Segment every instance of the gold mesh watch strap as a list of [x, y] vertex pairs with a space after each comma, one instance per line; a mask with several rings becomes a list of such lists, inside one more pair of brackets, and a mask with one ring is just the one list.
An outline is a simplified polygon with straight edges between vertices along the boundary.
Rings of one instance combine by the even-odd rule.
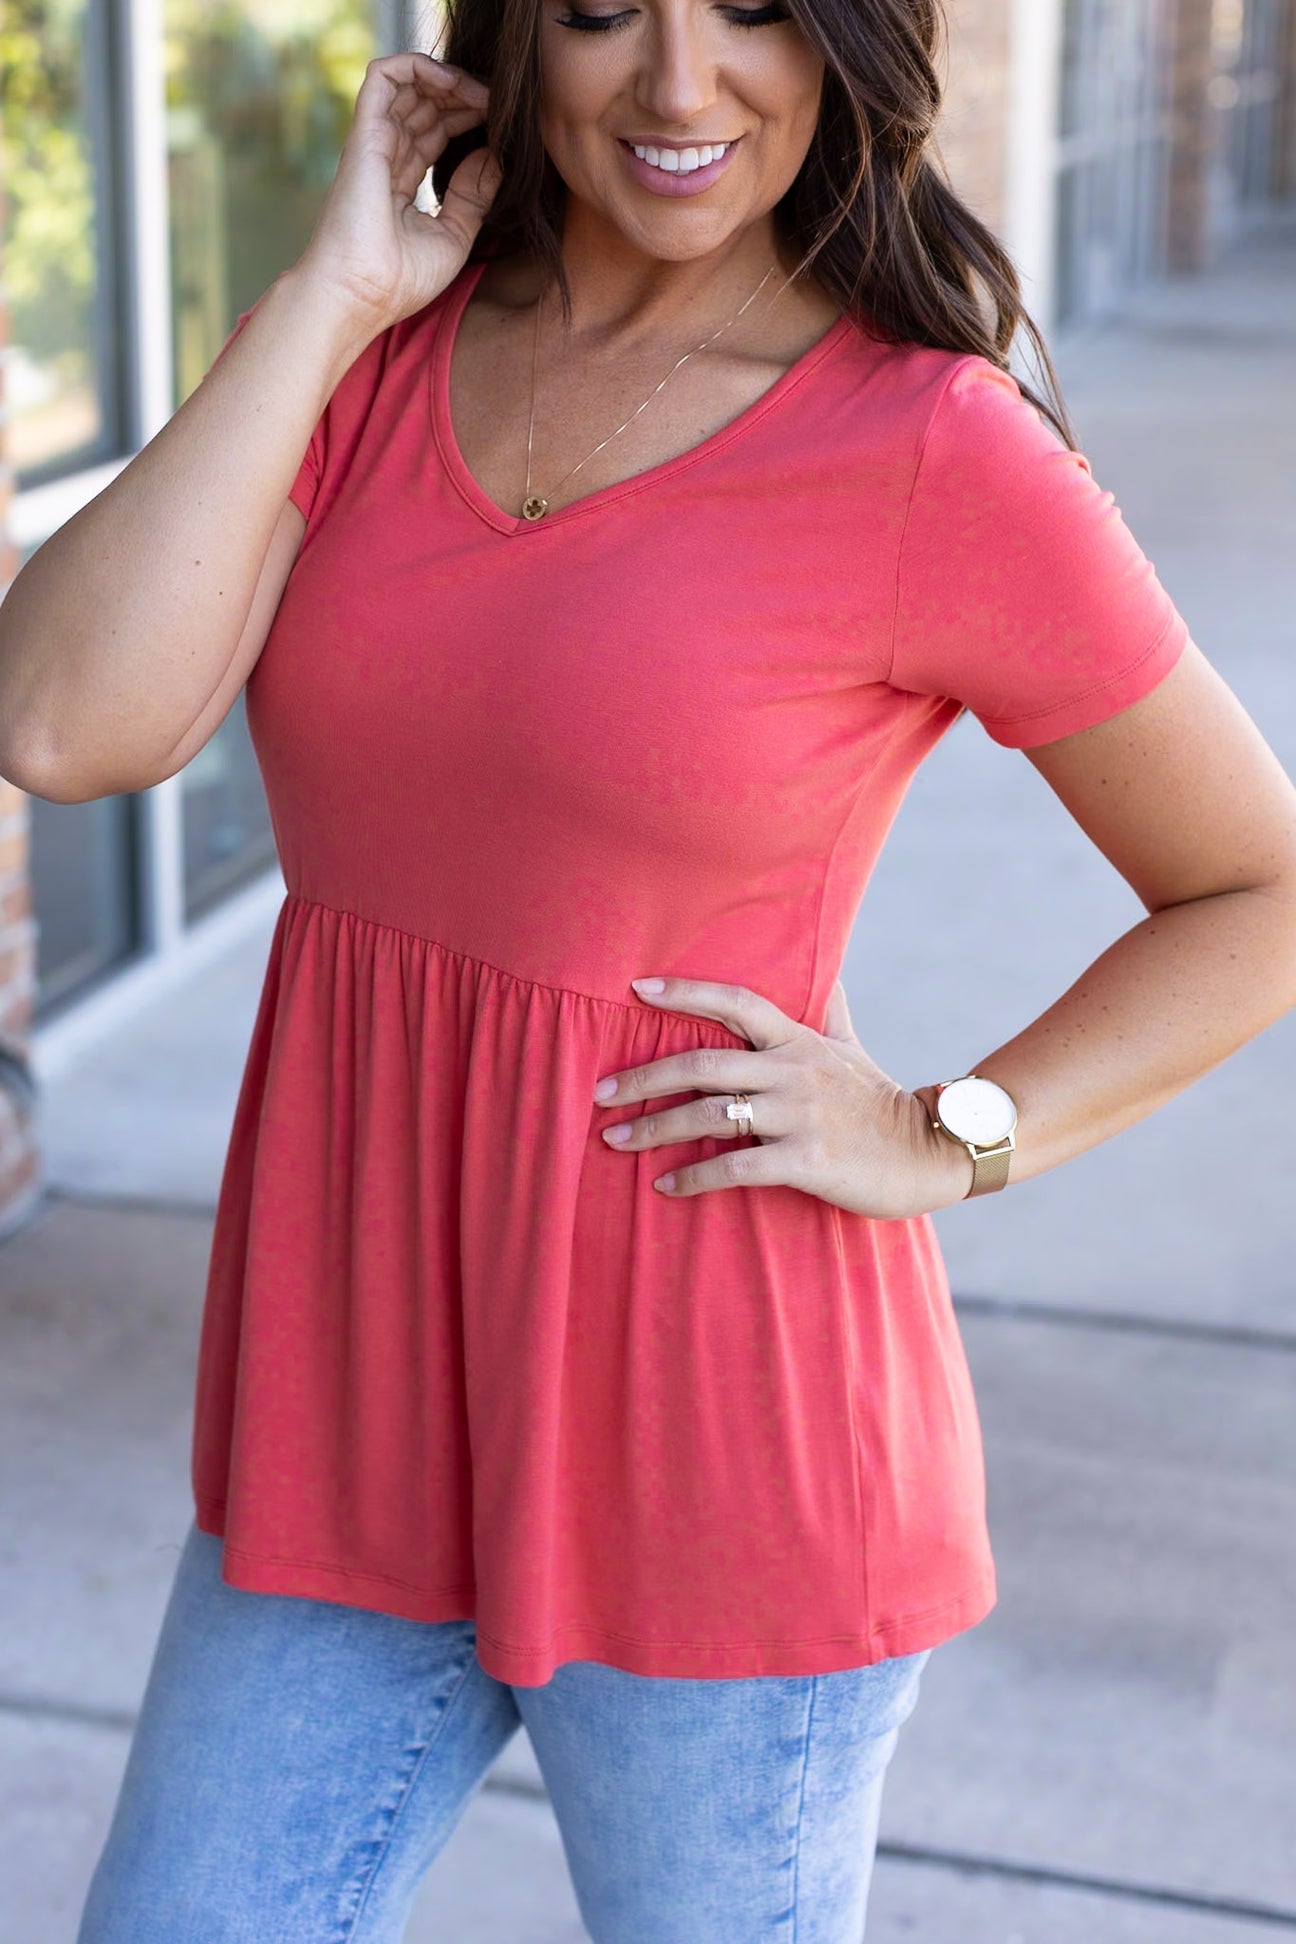
[[973, 1181], [966, 1198], [1004, 1188], [1008, 1181], [1012, 1150], [1011, 1141], [1006, 1137], [1004, 1142], [993, 1148], [978, 1150], [968, 1147], [974, 1158], [974, 1172]]

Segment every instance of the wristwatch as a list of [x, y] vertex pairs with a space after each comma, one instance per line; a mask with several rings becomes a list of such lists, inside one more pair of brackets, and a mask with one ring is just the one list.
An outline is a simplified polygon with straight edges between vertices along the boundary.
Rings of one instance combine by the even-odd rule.
[[936, 1085], [933, 1126], [964, 1146], [974, 1159], [973, 1181], [966, 1198], [1001, 1189], [1007, 1185], [1011, 1156], [1015, 1146], [1016, 1107], [1012, 1098], [1000, 1085], [984, 1076], [973, 1074]]

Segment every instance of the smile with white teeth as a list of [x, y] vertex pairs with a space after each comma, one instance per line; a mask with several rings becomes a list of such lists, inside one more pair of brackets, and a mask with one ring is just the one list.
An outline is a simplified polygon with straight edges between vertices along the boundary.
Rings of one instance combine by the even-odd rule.
[[631, 144], [633, 151], [638, 158], [669, 173], [690, 173], [721, 158], [731, 144], [725, 143], [680, 150], [665, 149], [660, 150], [650, 145]]

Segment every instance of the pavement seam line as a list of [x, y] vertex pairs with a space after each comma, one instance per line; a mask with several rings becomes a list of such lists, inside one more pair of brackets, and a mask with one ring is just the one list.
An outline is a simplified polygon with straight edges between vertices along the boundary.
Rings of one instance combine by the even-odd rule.
[[890, 1860], [938, 1867], [969, 1875], [990, 1875], [998, 1878], [1063, 1888], [1130, 1902], [1142, 1902], [1217, 1917], [1225, 1917], [1296, 1930], [1296, 1911], [1252, 1902], [1092, 1876], [1054, 1868], [888, 1841], [878, 1844], [877, 1856]]
[[1095, 1310], [1076, 1305], [1056, 1305], [1035, 1300], [954, 1293], [953, 1300], [956, 1311], [1001, 1320], [1020, 1320], [1242, 1348], [1296, 1353], [1296, 1334], [1252, 1326], [1209, 1323], [1185, 1319], [1157, 1317], [1136, 1312]]
[[[1296, 1910], [1093, 1876], [1046, 1866], [884, 1840], [877, 1845], [877, 1858], [974, 1875], [1049, 1886], [1120, 1900], [1180, 1909], [1207, 1916], [1236, 1919], [1296, 1931]], [[138, 1718], [129, 1712], [0, 1693], [0, 1714], [54, 1720], [130, 1734]], [[482, 1790], [548, 1805], [548, 1791], [541, 1785], [508, 1775], [486, 1776]]]

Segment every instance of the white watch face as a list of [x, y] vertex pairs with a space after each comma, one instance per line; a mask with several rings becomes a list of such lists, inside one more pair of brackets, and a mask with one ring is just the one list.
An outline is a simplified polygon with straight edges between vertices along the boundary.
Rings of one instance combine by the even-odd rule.
[[1017, 1115], [1011, 1096], [991, 1080], [978, 1076], [966, 1076], [948, 1084], [938, 1096], [937, 1113], [942, 1122], [957, 1138], [980, 1146], [993, 1145], [1003, 1140], [1015, 1127]]

